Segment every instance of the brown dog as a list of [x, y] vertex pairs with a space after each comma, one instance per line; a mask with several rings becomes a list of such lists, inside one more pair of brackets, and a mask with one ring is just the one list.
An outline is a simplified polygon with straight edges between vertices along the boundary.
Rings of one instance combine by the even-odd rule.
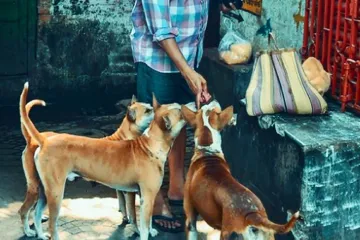
[[274, 233], [286, 233], [291, 230], [299, 216], [298, 212], [294, 215], [288, 223], [284, 225], [275, 224], [268, 220], [266, 212], [260, 200], [248, 189], [236, 181], [232, 176], [228, 165], [224, 157], [221, 146], [221, 138], [220, 131], [230, 122], [233, 115], [233, 107], [231, 106], [222, 111], [219, 104], [215, 100], [204, 106], [196, 113], [183, 106], [182, 111], [184, 117], [189, 124], [195, 128], [194, 143], [195, 141], [195, 150], [187, 176], [184, 191], [184, 208], [187, 219], [186, 223], [187, 239], [197, 239], [196, 222], [198, 214], [212, 227], [221, 231], [221, 239], [274, 239]]
[[[24, 232], [28, 237], [32, 237], [36, 235], [35, 231], [30, 229], [29, 224], [29, 214], [38, 199], [39, 178], [35, 168], [34, 157], [34, 153], [39, 146], [35, 140], [30, 135], [23, 124], [21, 122], [21, 130], [26, 142], [26, 146], [22, 155], [22, 162], [27, 184], [27, 188], [26, 197], [19, 211], [23, 226]], [[148, 127], [154, 115], [152, 107], [148, 104], [141, 103], [137, 102], [136, 97], [133, 96], [125, 118], [117, 130], [110, 136], [102, 138], [117, 141], [121, 140], [134, 139], [142, 134], [144, 130]], [[122, 191], [117, 191], [120, 211], [122, 212], [124, 217], [123, 221], [128, 222], [136, 227], [135, 200], [135, 193], [129, 193], [125, 195]], [[26, 106], [26, 114], [28, 115], [32, 107], [36, 105], [41, 105], [45, 106], [45, 102], [37, 99], [29, 102]], [[27, 89], [25, 89], [23, 100], [20, 104], [20, 108], [25, 105], [27, 96]], [[55, 132], [44, 132], [40, 134], [46, 138], [55, 135]], [[67, 176], [69, 180], [73, 180], [78, 175], [71, 173]]]
[[[49, 239], [42, 231], [41, 218], [46, 202], [49, 208], [49, 228], [52, 239], [59, 239], [56, 223], [59, 213], [64, 192], [65, 182], [69, 173], [73, 172], [85, 178], [101, 183], [117, 190], [129, 192], [140, 192], [141, 200], [140, 239], [147, 240], [150, 230], [155, 234], [151, 226], [151, 220], [154, 201], [162, 183], [164, 172], [164, 166], [169, 152], [174, 141], [186, 123], [181, 114], [181, 105], [175, 104], [159, 105], [153, 96], [154, 119], [144, 134], [134, 140], [120, 141], [111, 141], [78, 136], [67, 134], [58, 134], [47, 138], [41, 135], [28, 117], [24, 105], [20, 110], [22, 122], [31, 136], [40, 145], [35, 154], [35, 164], [42, 184], [39, 190], [39, 199], [35, 211], [35, 226], [39, 239]], [[26, 82], [20, 101], [23, 101], [24, 93], [29, 88]]]

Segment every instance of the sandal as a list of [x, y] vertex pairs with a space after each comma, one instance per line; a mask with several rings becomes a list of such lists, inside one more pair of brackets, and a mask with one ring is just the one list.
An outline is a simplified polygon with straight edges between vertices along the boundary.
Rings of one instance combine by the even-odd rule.
[[[155, 215], [153, 216], [152, 217], [152, 227], [158, 230], [163, 232], [176, 233], [184, 232], [184, 221], [180, 219], [178, 219], [174, 217], [168, 217], [160, 215]], [[156, 220], [164, 220], [169, 222], [173, 222], [178, 221], [180, 224], [180, 226], [175, 226], [175, 228], [171, 228], [164, 226], [163, 226], [156, 222]]]
[[183, 204], [183, 200], [174, 200], [168, 199], [169, 205], [172, 206], [181, 206], [182, 208]]

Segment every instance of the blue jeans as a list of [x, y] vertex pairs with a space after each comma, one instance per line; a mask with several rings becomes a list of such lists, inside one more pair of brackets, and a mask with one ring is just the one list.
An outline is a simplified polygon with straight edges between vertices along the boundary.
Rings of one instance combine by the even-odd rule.
[[185, 104], [195, 101], [195, 96], [190, 89], [187, 83], [180, 73], [162, 73], [155, 70], [151, 68], [144, 63], [140, 62], [136, 63], [137, 79], [137, 97], [138, 101], [152, 104], [152, 93], [154, 93], [157, 100], [160, 104], [168, 104], [172, 103]]

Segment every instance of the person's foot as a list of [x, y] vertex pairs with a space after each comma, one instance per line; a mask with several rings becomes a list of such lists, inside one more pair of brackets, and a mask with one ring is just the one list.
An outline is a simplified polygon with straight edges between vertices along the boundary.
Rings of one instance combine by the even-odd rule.
[[158, 194], [157, 194], [154, 206], [153, 215], [153, 221], [152, 223], [154, 228], [164, 232], [180, 232], [184, 230], [184, 224], [183, 224], [177, 219], [174, 216], [171, 212], [169, 207], [166, 203], [162, 195], [161, 191], [160, 190]]
[[163, 232], [169, 232], [174, 233], [183, 232], [184, 230], [184, 223], [181, 223], [180, 220], [173, 217], [169, 217], [158, 215], [153, 215], [153, 218], [152, 227]]

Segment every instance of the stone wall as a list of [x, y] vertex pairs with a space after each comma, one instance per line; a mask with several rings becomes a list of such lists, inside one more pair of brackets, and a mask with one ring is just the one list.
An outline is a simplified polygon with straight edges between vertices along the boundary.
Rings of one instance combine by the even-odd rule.
[[[293, 232], [297, 240], [298, 239], [359, 239], [360, 235], [360, 200], [359, 195], [360, 185], [359, 180], [360, 176], [359, 147], [359, 142], [354, 140], [353, 142], [346, 142], [340, 141], [336, 144], [320, 147], [307, 152], [305, 155], [305, 167], [303, 171], [303, 185], [301, 191], [302, 202], [301, 207], [302, 213], [306, 216], [307, 220], [302, 225], [298, 225]], [[356, 124], [348, 124], [353, 127]], [[344, 116], [343, 120], [347, 119]]]
[[35, 74], [31, 80], [31, 89], [36, 96], [51, 101], [59, 102], [74, 100], [80, 104], [89, 103], [93, 104], [98, 103], [112, 103], [119, 99], [130, 97], [135, 91], [135, 70], [131, 51], [129, 34], [131, 30], [130, 13], [133, 6], [133, 0], [39, 0], [39, 12], [37, 50], [37, 64]]
[[[267, 37], [262, 35], [263, 30], [267, 29], [266, 25], [268, 20], [273, 31], [277, 39], [279, 47], [287, 47], [285, 48], [293, 47], [299, 49], [301, 48], [303, 36], [303, 25], [305, 4], [305, 0], [273, 0], [269, 1], [262, 1], [263, 10], [260, 18], [244, 11], [239, 11], [245, 21], [237, 24], [234, 20], [233, 28], [246, 39], [252, 42], [255, 51], [262, 49], [267, 48]], [[231, 25], [227, 18], [222, 17], [221, 28], [221, 34], [224, 35], [226, 31]]]

